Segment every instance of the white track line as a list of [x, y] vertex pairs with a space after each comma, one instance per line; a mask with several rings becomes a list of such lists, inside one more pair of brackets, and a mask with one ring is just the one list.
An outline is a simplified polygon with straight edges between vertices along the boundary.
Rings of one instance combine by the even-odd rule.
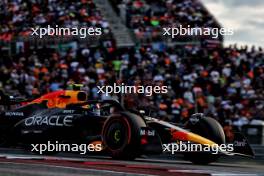
[[[65, 169], [69, 169], [81, 171], [94, 172], [105, 174], [110, 174], [117, 175], [117, 174], [129, 176], [155, 176], [153, 175], [140, 174], [134, 173], [130, 173], [117, 171], [103, 170], [99, 169], [101, 170], [94, 169], [84, 168], [79, 168], [68, 166], [57, 166], [45, 164], [40, 164], [30, 163], [30, 165], [41, 167], [41, 166], [57, 168]], [[28, 166], [29, 164], [22, 163], [8, 162], [0, 162], [0, 164], [3, 163], [1, 164], [6, 164], [6, 163], [14, 165], [21, 165]], [[89, 175], [89, 174], [90, 173], [86, 174]]]

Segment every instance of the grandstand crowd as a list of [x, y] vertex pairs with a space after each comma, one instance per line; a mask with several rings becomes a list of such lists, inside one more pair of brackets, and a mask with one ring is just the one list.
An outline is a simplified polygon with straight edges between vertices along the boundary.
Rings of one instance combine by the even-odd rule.
[[207, 27], [218, 28], [219, 26], [215, 19], [210, 14], [203, 6], [199, 0], [157, 0], [153, 1], [149, 0], [141, 1], [143, 0], [111, 0], [114, 4], [118, 3], [119, 8], [120, 12], [123, 12], [123, 16], [125, 16], [126, 25], [134, 30], [134, 32], [139, 39], [150, 38], [160, 38], [163, 26], [164, 27], [178, 28], [180, 25], [186, 28], [187, 26], [194, 27]]
[[1, 0], [0, 3], [0, 40], [10, 41], [14, 38], [19, 36], [21, 37], [30, 35], [32, 27], [46, 27], [49, 25], [53, 27], [57, 25], [60, 27], [65, 27], [69, 28], [76, 27], [98, 27], [102, 28], [104, 33], [110, 33], [109, 23], [104, 19], [92, 0], [73, 0], [69, 1], [57, 0], [44, 0], [46, 1], [34, 0], [25, 1], [17, 0]]
[[183, 48], [166, 48], [162, 51], [156, 50], [150, 46], [144, 47], [108, 50], [103, 48], [80, 48], [75, 51], [70, 49], [64, 56], [56, 51], [45, 48], [37, 51], [21, 53], [11, 58], [1, 58], [1, 87], [7, 91], [18, 90], [17, 94], [24, 95], [28, 97], [38, 96], [44, 93], [57, 90], [63, 88], [67, 88], [70, 82], [81, 83], [85, 85], [91, 99], [110, 98], [118, 98], [119, 95], [111, 95], [97, 94], [98, 90], [97, 85], [111, 85], [122, 82], [128, 85], [167, 85], [169, 92], [166, 94], [155, 94], [151, 97], [136, 95], [132, 96], [125, 96], [127, 104], [132, 101], [132, 106], [146, 106], [151, 105], [159, 108], [159, 116], [165, 118], [172, 117], [169, 120], [177, 122], [187, 119], [193, 112], [203, 112], [217, 118], [221, 121], [228, 119], [244, 121], [254, 118], [263, 118], [264, 78], [264, 54], [262, 49], [250, 49], [227, 48], [211, 50], [210, 51], [194, 46], [186, 46]]
[[[166, 44], [157, 46], [153, 43], [149, 45], [140, 45], [122, 48], [116, 48], [113, 41], [106, 41], [103, 45], [95, 47], [88, 47], [69, 48], [66, 53], [47, 47], [32, 50], [28, 49], [22, 50], [18, 53], [11, 56], [0, 56], [0, 87], [6, 92], [15, 96], [36, 97], [48, 92], [66, 88], [72, 82], [85, 84], [84, 89], [89, 93], [89, 99], [103, 99], [110, 98], [121, 99], [120, 95], [97, 94], [97, 86], [119, 84], [124, 83], [128, 85], [163, 85], [168, 86], [168, 94], [155, 94], [150, 97], [139, 95], [123, 95], [124, 103], [129, 107], [135, 107], [151, 106], [156, 107], [159, 117], [174, 122], [185, 122], [193, 112], [201, 112], [214, 117], [223, 123], [227, 118], [238, 124], [243, 124], [252, 119], [264, 119], [264, 52], [262, 48], [239, 48], [235, 46], [223, 48], [219, 47], [207, 49], [197, 45], [167, 46]], [[25, 1], [17, 0], [1, 0], [0, 5], [0, 40], [9, 41], [16, 35], [24, 35], [30, 27], [35, 26], [58, 25], [71, 27], [81, 25], [89, 27], [94, 26], [101, 27], [109, 31], [109, 25], [100, 14], [92, 0], [71, 1], [55, 0], [40, 1], [36, 0]], [[146, 1], [135, 0], [118, 2], [126, 9], [126, 19], [128, 27], [132, 28], [138, 37], [145, 36], [155, 37], [155, 32], [160, 30], [164, 26], [190, 25], [194, 27], [198, 26], [217, 27], [217, 23], [207, 12], [197, 0], [168, 0]]]

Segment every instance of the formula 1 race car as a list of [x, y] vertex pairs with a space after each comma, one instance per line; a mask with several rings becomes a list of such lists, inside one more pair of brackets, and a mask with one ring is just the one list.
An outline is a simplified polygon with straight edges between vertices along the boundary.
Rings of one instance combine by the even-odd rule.
[[[24, 104], [18, 107], [6, 110], [0, 114], [0, 142], [2, 146], [23, 146], [31, 144], [39, 144], [48, 141], [57, 141], [60, 143], [70, 142], [91, 144], [94, 143], [101, 144], [103, 151], [111, 156], [115, 159], [134, 159], [143, 154], [160, 154], [164, 152], [177, 152], [173, 144], [178, 144], [183, 141], [186, 144], [195, 144], [206, 145], [210, 147], [209, 151], [189, 152], [183, 152], [186, 159], [198, 164], [207, 164], [216, 161], [221, 154], [228, 155], [235, 155], [252, 156], [254, 155], [246, 139], [240, 134], [235, 135], [233, 152], [219, 149], [220, 145], [225, 143], [225, 135], [221, 126], [217, 121], [210, 117], [206, 117], [202, 114], [195, 114], [191, 116], [189, 121], [186, 125], [182, 126], [167, 122], [145, 115], [143, 111], [135, 112], [126, 110], [118, 101], [112, 100], [87, 100], [87, 93], [80, 90], [61, 90], [46, 94], [37, 99], [30, 101], [8, 96], [1, 92], [0, 103], [5, 106], [9, 107], [16, 104]], [[212, 153], [217, 148], [219, 152], [216, 154]]]

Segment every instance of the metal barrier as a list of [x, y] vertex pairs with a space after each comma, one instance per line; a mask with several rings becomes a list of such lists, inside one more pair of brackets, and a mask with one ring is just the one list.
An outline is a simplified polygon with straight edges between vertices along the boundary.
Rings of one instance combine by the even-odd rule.
[[44, 37], [40, 39], [40, 38], [36, 36], [32, 36], [22, 37], [21, 36], [15, 37], [10, 41], [4, 41], [0, 40], [1, 51], [7, 54], [3, 54], [12, 56], [10, 55], [16, 54], [15, 50], [17, 41], [18, 42], [25, 42], [31, 49], [38, 48], [42, 48], [45, 46], [54, 46], [59, 44], [63, 44], [75, 41], [77, 41], [80, 45], [93, 47], [94, 46], [99, 46], [102, 40], [103, 41], [108, 40], [112, 40], [113, 38], [112, 34], [110, 33], [108, 34], [104, 34], [100, 36], [88, 36], [85, 38], [80, 38], [80, 36], [44, 36]]
[[264, 146], [262, 145], [251, 145], [254, 151], [256, 159], [264, 159]]
[[262, 123], [256, 124], [252, 124], [244, 125], [242, 128], [242, 132], [247, 138], [249, 142], [249, 143], [254, 144], [259, 144], [263, 146], [264, 146], [264, 122]]

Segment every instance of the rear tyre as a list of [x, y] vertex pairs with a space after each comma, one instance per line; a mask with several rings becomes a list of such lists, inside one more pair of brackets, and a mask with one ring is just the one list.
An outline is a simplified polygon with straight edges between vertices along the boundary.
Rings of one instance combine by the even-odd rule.
[[0, 134], [0, 146], [5, 146], [6, 142], [6, 137], [2, 134]]
[[12, 139], [13, 139], [12, 136], [6, 134], [11, 134], [6, 131], [2, 130], [0, 130], [0, 146], [2, 147], [6, 147], [13, 144]]
[[102, 135], [103, 141], [103, 145], [112, 158], [117, 159], [129, 160], [133, 160], [134, 159], [140, 155], [140, 130], [142, 127], [146, 127], [144, 120], [140, 117], [134, 114], [127, 112], [111, 116], [105, 123], [103, 127]]
[[[219, 123], [214, 119], [210, 117], [201, 117], [201, 119], [196, 124], [192, 125], [191, 126], [191, 131], [194, 133], [209, 139], [218, 144], [224, 144], [225, 142], [225, 137], [223, 129]], [[194, 163], [195, 164], [203, 164], [201, 165], [210, 164], [208, 163], [214, 162], [220, 157], [219, 154], [215, 154], [204, 152], [192, 152], [190, 153], [186, 153], [185, 156], [186, 159]]]

